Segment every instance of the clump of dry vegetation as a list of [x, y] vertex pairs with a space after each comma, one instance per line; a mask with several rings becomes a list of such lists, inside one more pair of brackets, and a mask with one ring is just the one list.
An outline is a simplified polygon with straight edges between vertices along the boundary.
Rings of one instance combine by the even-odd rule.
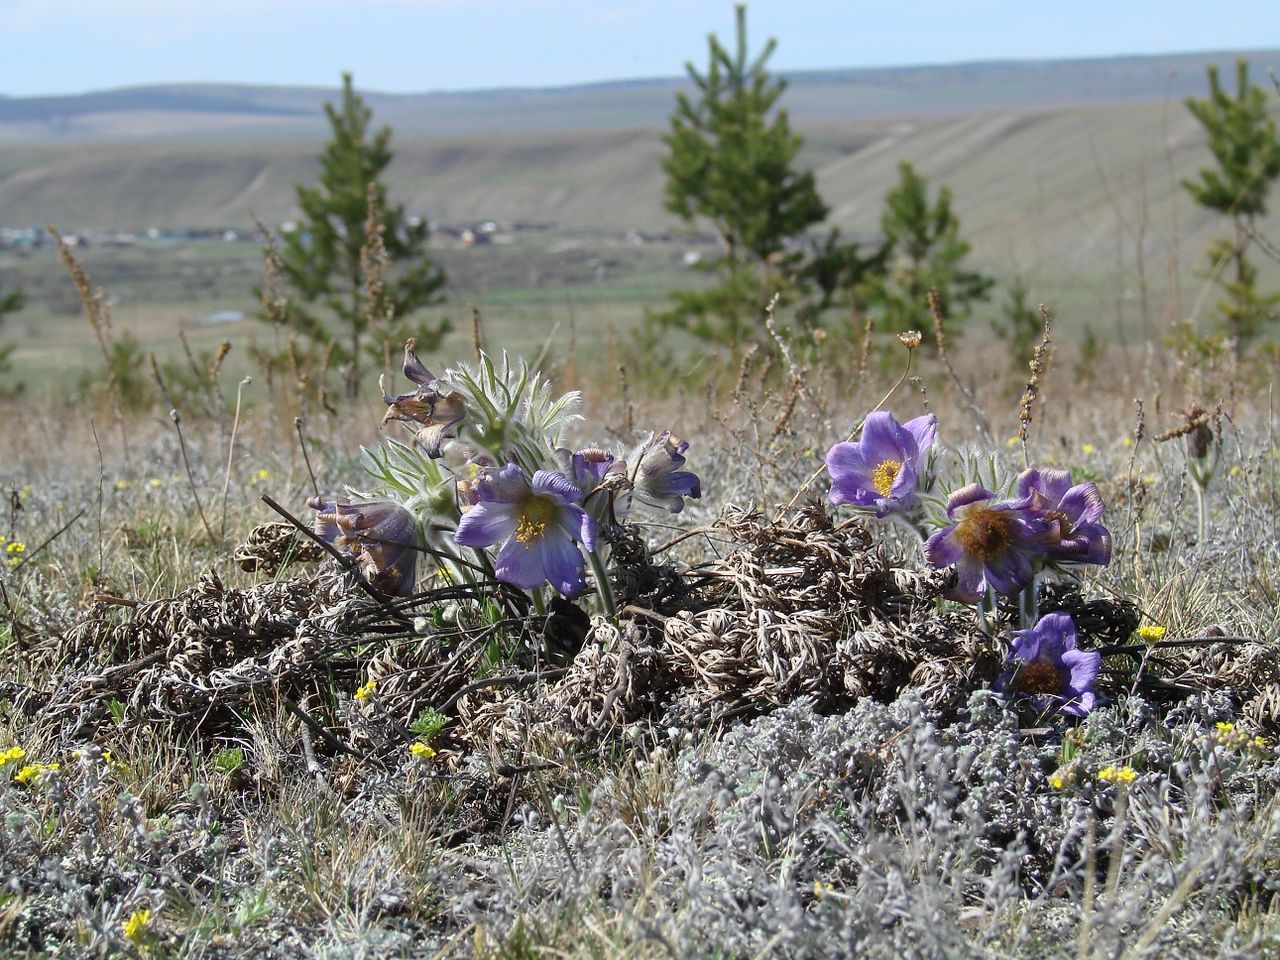
[[[1037, 616], [1069, 614], [1083, 649], [1100, 655], [1092, 710], [998, 693], [1015, 627], [1031, 623], [1018, 595], [956, 604], [956, 570], [929, 562], [911, 523], [882, 523], [871, 509], [831, 505], [821, 460], [883, 397], [822, 352], [808, 353], [769, 322], [773, 345], [709, 377], [705, 428], [635, 396], [589, 396], [592, 425], [555, 421], [552, 395], [515, 407], [499, 448], [536, 458], [530, 423], [566, 429], [595, 462], [606, 510], [595, 521], [605, 563], [560, 590], [514, 585], [501, 540], [466, 553], [457, 497], [441, 507], [435, 480], [473, 477], [447, 453], [493, 425], [453, 415], [480, 402], [466, 381], [405, 362], [415, 389], [385, 399], [389, 419], [405, 413], [413, 442], [380, 441], [373, 417], [252, 407], [179, 434], [182, 418], [133, 419], [106, 400], [129, 433], [128, 451], [88, 422], [27, 410], [0, 473], [9, 497], [0, 583], [1, 637], [10, 666], [0, 681], [0, 844], [8, 877], [0, 937], [12, 954], [195, 956], [673, 955], [884, 956], [1256, 956], [1275, 951], [1280, 710], [1274, 426], [1259, 371], [1178, 365], [1138, 407], [1105, 389], [1071, 393], [1045, 342], [1023, 405], [968, 375], [963, 355], [924, 365], [916, 392], [904, 373], [887, 402], [905, 414], [941, 410], [937, 465], [1011, 478], [1029, 463], [1066, 466], [1105, 501], [1111, 560], [1032, 584]], [[321, 498], [314, 528], [303, 502], [346, 486], [396, 500], [427, 523], [407, 541], [369, 535], [367, 498], [345, 508]], [[686, 448], [654, 437], [610, 475], [604, 440], [635, 441], [635, 419], [685, 431], [702, 498], [679, 479]], [[678, 514], [629, 512], [645, 455], [659, 467], [648, 497], [684, 507]], [[418, 564], [408, 590], [389, 587], [382, 574], [410, 545]], [[481, 386], [529, 380], [518, 364], [484, 382], [484, 362], [471, 369]], [[909, 337], [889, 354], [904, 363], [920, 341]]]

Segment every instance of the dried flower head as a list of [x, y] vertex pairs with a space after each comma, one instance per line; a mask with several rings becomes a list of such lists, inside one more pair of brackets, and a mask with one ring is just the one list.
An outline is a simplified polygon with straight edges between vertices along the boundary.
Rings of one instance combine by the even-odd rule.
[[391, 420], [409, 421], [422, 425], [415, 439], [430, 458], [438, 457], [444, 440], [457, 435], [457, 426], [466, 416], [466, 404], [462, 394], [448, 383], [434, 377], [417, 356], [415, 348], [417, 342], [411, 338], [405, 344], [403, 367], [404, 375], [418, 386], [413, 392], [392, 396], [386, 388], [385, 377], [379, 380], [388, 409], [383, 419], [384, 423]]
[[353, 502], [345, 497], [329, 502], [313, 496], [307, 503], [316, 513], [314, 529], [317, 536], [358, 561], [361, 572], [374, 588], [383, 594], [407, 596], [412, 592], [415, 582], [416, 564], [421, 534], [419, 525], [413, 514], [393, 500], [381, 499]]

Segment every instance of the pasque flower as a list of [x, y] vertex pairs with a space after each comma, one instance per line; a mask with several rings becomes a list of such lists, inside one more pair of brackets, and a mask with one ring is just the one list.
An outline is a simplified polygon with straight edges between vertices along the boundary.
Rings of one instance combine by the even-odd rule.
[[671, 434], [666, 428], [655, 435], [636, 452], [628, 471], [634, 484], [633, 497], [651, 506], [677, 513], [683, 510], [686, 497], [697, 499], [701, 496], [700, 480], [693, 472], [680, 469], [686, 462], [684, 454], [690, 443]]
[[430, 458], [439, 457], [444, 439], [457, 436], [456, 426], [464, 419], [466, 411], [465, 400], [457, 389], [433, 376], [416, 354], [416, 341], [411, 338], [406, 341], [403, 365], [404, 375], [418, 386], [413, 392], [392, 396], [387, 389], [384, 378], [379, 379], [387, 409], [382, 422], [393, 420], [409, 421], [422, 425], [415, 438]]
[[1007, 668], [997, 681], [995, 689], [1010, 696], [1028, 698], [1037, 709], [1057, 709], [1074, 716], [1084, 716], [1094, 708], [1097, 698], [1091, 689], [1098, 675], [1101, 659], [1099, 652], [1077, 650], [1076, 645], [1077, 635], [1074, 620], [1066, 613], [1053, 613], [1045, 616], [1032, 628], [1015, 632]]
[[827, 469], [832, 478], [830, 500], [834, 504], [848, 503], [857, 507], [874, 508], [880, 518], [913, 505], [925, 465], [925, 458], [936, 436], [936, 419], [932, 414], [918, 417], [900, 425], [889, 412], [877, 411], [867, 415], [859, 441], [835, 443], [826, 456]]
[[1028, 510], [1025, 499], [1014, 501], [997, 500], [995, 494], [975, 483], [952, 493], [947, 502], [947, 516], [953, 523], [929, 536], [925, 546], [926, 557], [934, 567], [955, 566], [958, 575], [956, 583], [945, 596], [972, 605], [978, 603], [990, 588], [1003, 595], [1014, 595], [1030, 583], [1035, 573], [1033, 561], [1044, 553], [1046, 543], [1056, 539], [1049, 523]]
[[356, 559], [361, 572], [376, 590], [387, 595], [409, 595], [413, 590], [421, 528], [412, 514], [397, 502], [384, 499], [354, 502], [344, 497], [330, 502], [314, 496], [307, 503], [316, 513], [314, 528], [315, 534], [343, 553]]
[[524, 589], [533, 589], [548, 581], [565, 597], [576, 597], [585, 587], [585, 561], [577, 543], [592, 551], [596, 547], [597, 522], [579, 506], [583, 490], [558, 471], [538, 470], [529, 482], [519, 464], [508, 464], [479, 478], [474, 487], [477, 502], [461, 518], [454, 538], [459, 545], [481, 548], [502, 544], [495, 557], [494, 572], [498, 579]]
[[1048, 523], [1052, 529], [1045, 545], [1045, 560], [1059, 563], [1087, 563], [1105, 565], [1111, 560], [1112, 542], [1109, 530], [1099, 522], [1106, 511], [1094, 482], [1072, 485], [1069, 471], [1053, 469], [1027, 469], [1017, 479], [1017, 494], [1026, 500], [1030, 513]]

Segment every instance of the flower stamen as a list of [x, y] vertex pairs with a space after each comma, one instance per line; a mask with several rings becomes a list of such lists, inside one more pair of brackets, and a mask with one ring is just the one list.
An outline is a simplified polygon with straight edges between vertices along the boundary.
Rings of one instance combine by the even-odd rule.
[[546, 496], [533, 496], [524, 504], [519, 513], [515, 537], [518, 542], [525, 545], [531, 545], [541, 540], [545, 534], [548, 525], [557, 515], [557, 504]]
[[880, 462], [873, 473], [871, 480], [873, 488], [883, 497], [889, 497], [894, 483], [902, 467], [902, 461], [887, 459]]
[[1012, 539], [1014, 520], [1010, 515], [986, 506], [978, 505], [970, 509], [956, 524], [955, 535], [965, 553], [985, 563], [1000, 557], [1006, 552]]
[[1043, 659], [1024, 664], [1019, 668], [1010, 685], [1011, 690], [1031, 696], [1043, 695], [1056, 696], [1061, 694], [1066, 684], [1066, 678], [1063, 671], [1054, 664]]

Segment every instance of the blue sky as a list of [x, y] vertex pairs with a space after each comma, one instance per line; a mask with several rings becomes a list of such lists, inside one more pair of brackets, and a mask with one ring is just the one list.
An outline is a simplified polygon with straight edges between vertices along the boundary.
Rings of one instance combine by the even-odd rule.
[[[147, 83], [206, 81], [335, 86], [342, 70], [353, 70], [361, 88], [391, 91], [420, 91], [508, 86], [549, 86], [602, 80], [675, 75], [689, 59], [704, 61], [706, 34], [732, 35], [734, 10], [728, 0], [245, 0], [0, 0], [0, 94], [19, 95], [74, 92]], [[781, 42], [771, 66], [779, 70], [950, 62], [980, 59], [1052, 58], [1219, 49], [1280, 47], [1280, 17], [1275, 0], [1139, 2], [1084, 0], [898, 0], [895, 4], [854, 0], [756, 0], [748, 6], [753, 46], [772, 34]]]

